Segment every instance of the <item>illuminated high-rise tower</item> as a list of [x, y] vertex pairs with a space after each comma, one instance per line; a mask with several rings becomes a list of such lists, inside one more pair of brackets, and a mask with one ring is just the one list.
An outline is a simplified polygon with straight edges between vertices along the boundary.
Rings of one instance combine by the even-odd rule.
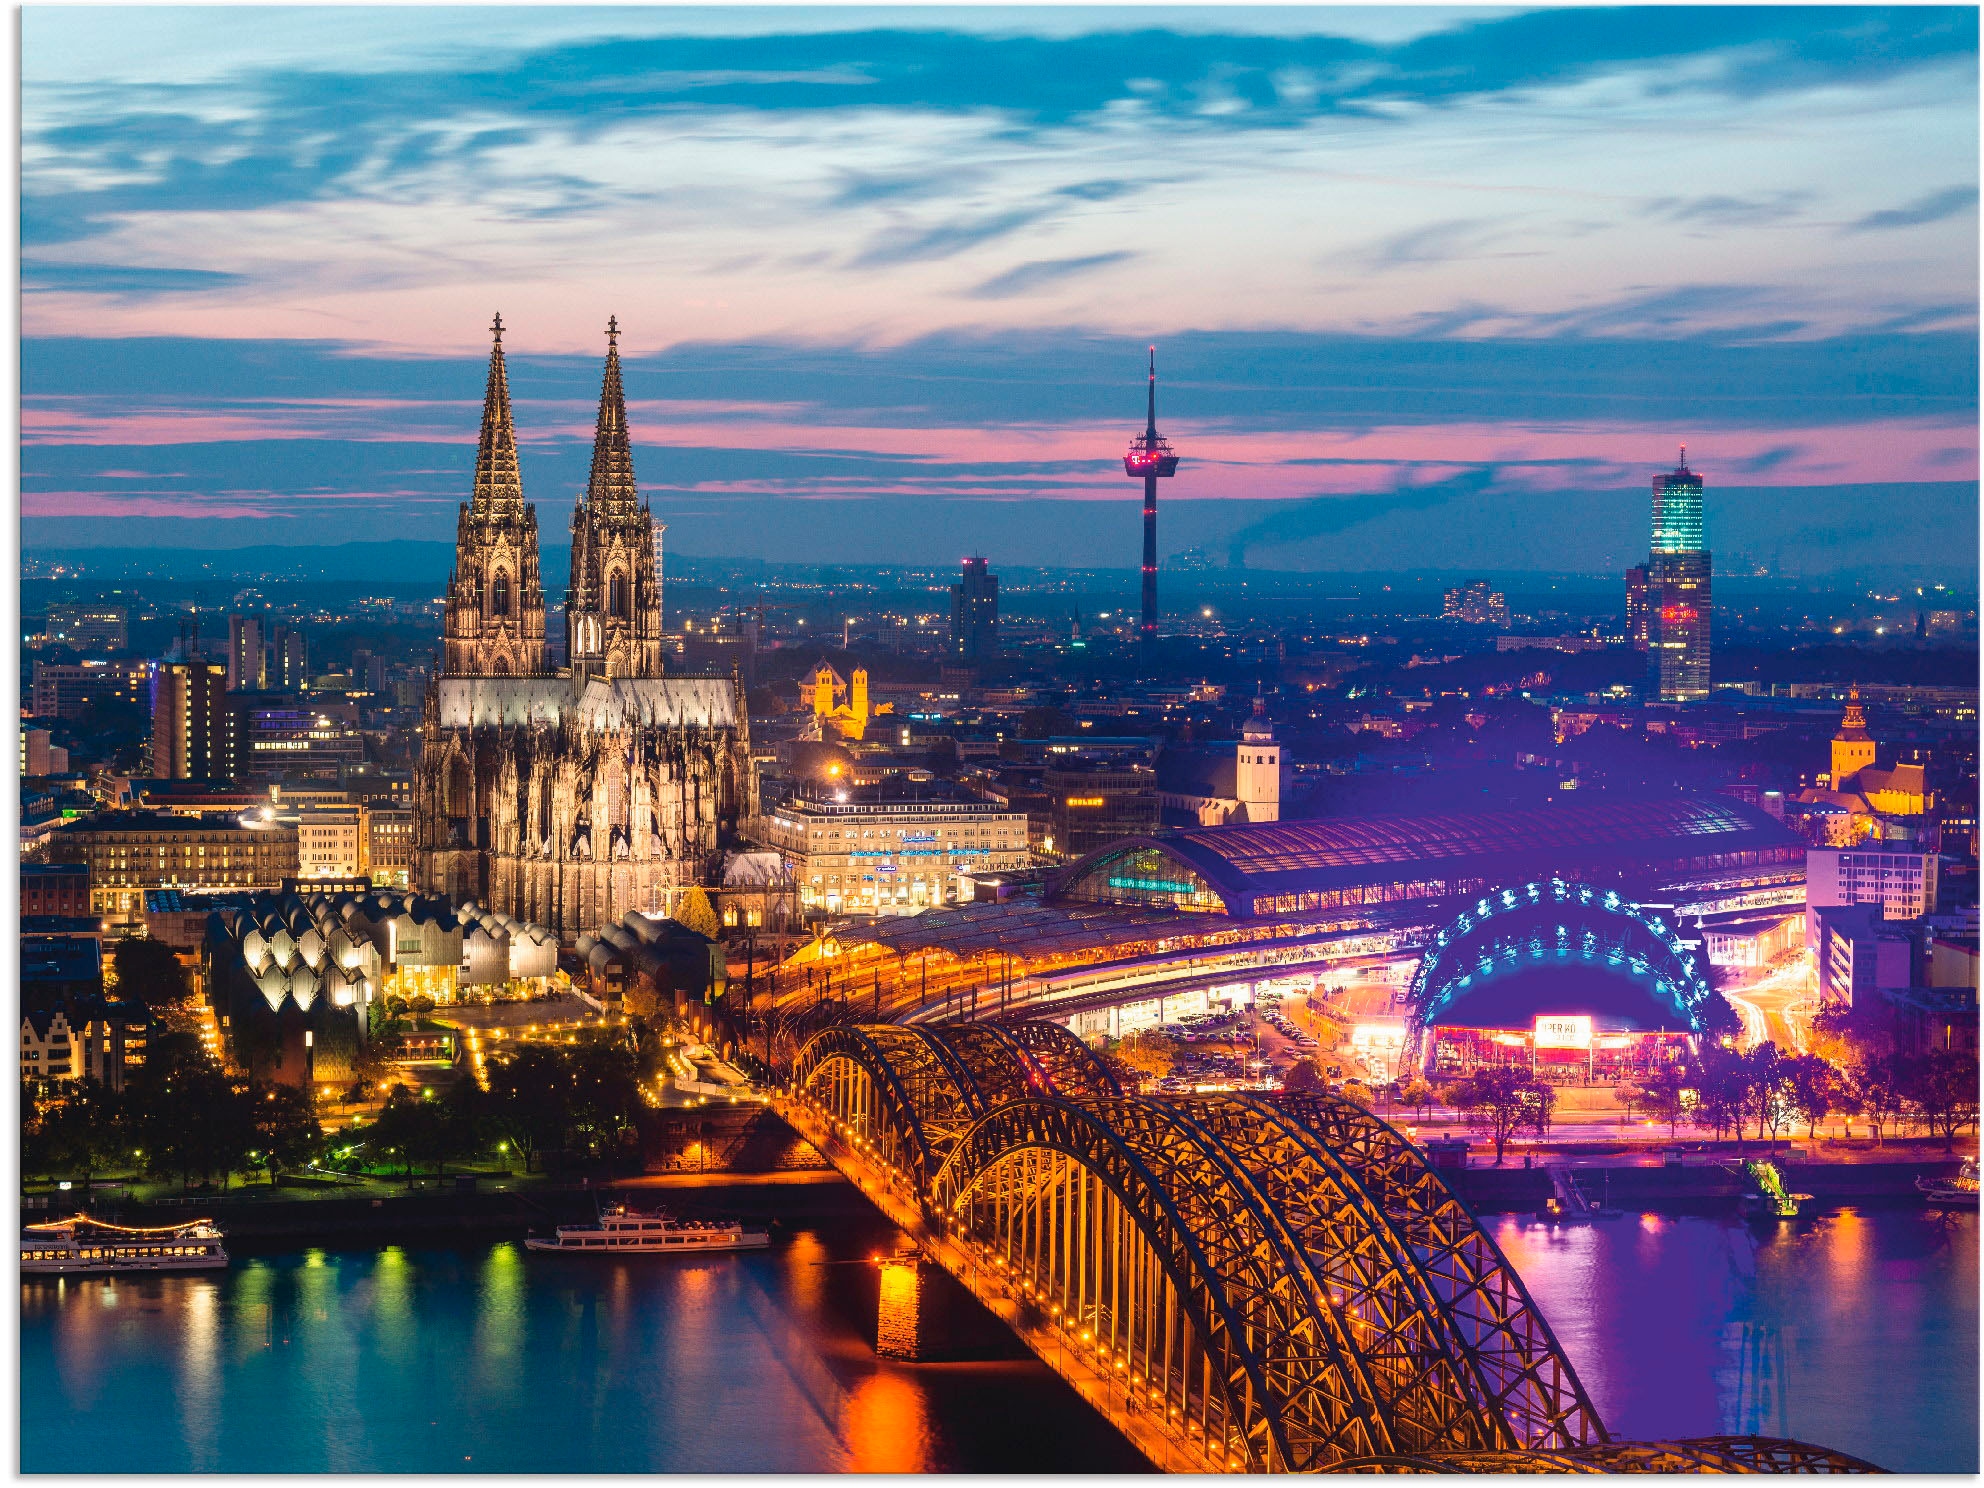
[[1150, 347], [1146, 430], [1133, 440], [1124, 458], [1126, 475], [1144, 480], [1142, 591], [1139, 639], [1147, 660], [1156, 638], [1157, 610], [1156, 479], [1175, 475], [1179, 458], [1158, 432], [1155, 422], [1155, 346]]
[[1710, 696], [1711, 594], [1711, 556], [1705, 545], [1702, 477], [1686, 466], [1684, 445], [1677, 468], [1652, 478], [1652, 543], [1646, 574], [1646, 621], [1652, 680], [1660, 701], [1679, 702], [1702, 700]]

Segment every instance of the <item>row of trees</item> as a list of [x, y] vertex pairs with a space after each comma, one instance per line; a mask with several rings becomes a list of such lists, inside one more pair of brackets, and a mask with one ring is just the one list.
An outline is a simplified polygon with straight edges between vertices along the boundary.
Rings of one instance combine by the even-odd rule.
[[168, 1036], [154, 1040], [146, 1073], [120, 1093], [86, 1080], [56, 1100], [44, 1099], [31, 1081], [23, 1088], [23, 1171], [31, 1176], [80, 1178], [85, 1194], [99, 1173], [137, 1171], [182, 1182], [227, 1183], [232, 1174], [265, 1171], [270, 1175], [308, 1163], [321, 1148], [323, 1137], [307, 1094], [287, 1087], [230, 1079], [192, 1040]]
[[1952, 1148], [1956, 1133], [1977, 1121], [1979, 1068], [1975, 1051], [1951, 1050], [1918, 1055], [1868, 1052], [1844, 1066], [1814, 1054], [1784, 1054], [1767, 1041], [1746, 1054], [1711, 1046], [1691, 1066], [1669, 1066], [1621, 1094], [1675, 1131], [1682, 1121], [1742, 1141], [1752, 1129], [1759, 1140], [1775, 1141], [1803, 1124], [1812, 1137], [1829, 1117], [1841, 1119], [1850, 1135], [1853, 1120], [1863, 1119], [1876, 1141], [1914, 1121]]
[[51, 1098], [29, 1083], [23, 1090], [23, 1170], [31, 1176], [79, 1180], [86, 1192], [99, 1174], [135, 1172], [224, 1188], [235, 1174], [292, 1172], [326, 1159], [349, 1169], [397, 1170], [406, 1176], [497, 1152], [520, 1154], [528, 1172], [554, 1148], [592, 1161], [612, 1153], [632, 1132], [641, 1101], [641, 1055], [626, 1044], [602, 1036], [573, 1046], [526, 1044], [490, 1057], [488, 1090], [464, 1078], [440, 1098], [396, 1087], [375, 1122], [332, 1138], [319, 1126], [309, 1094], [291, 1087], [231, 1078], [190, 1039], [167, 1035], [154, 1041], [148, 1068], [121, 1093], [87, 1081]]

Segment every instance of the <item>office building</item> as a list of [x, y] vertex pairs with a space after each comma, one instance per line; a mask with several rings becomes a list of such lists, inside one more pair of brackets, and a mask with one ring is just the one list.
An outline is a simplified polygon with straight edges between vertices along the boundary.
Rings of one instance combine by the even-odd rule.
[[1486, 581], [1474, 581], [1444, 592], [1443, 617], [1465, 623], [1499, 626], [1508, 625], [1508, 610], [1505, 596], [1496, 590]]
[[1074, 858], [1122, 838], [1153, 832], [1160, 823], [1161, 808], [1156, 771], [1149, 765], [1072, 761], [1043, 770], [1040, 782], [1052, 801], [1055, 851], [1064, 858]]
[[264, 683], [271, 691], [294, 692], [305, 690], [309, 684], [307, 638], [299, 627], [277, 625], [270, 634], [265, 655]]
[[1642, 565], [1627, 569], [1626, 575], [1626, 634], [1632, 645], [1641, 652], [1648, 651], [1650, 642], [1648, 604], [1649, 569]]
[[370, 879], [370, 808], [356, 804], [309, 805], [292, 813], [279, 810], [277, 819], [296, 828], [298, 875], [302, 880], [335, 880]]
[[1652, 478], [1652, 544], [1645, 582], [1645, 618], [1650, 665], [1650, 687], [1662, 702], [1694, 702], [1709, 697], [1712, 620], [1711, 556], [1705, 545], [1702, 477], [1686, 466], [1684, 446], [1677, 467]]
[[998, 580], [989, 570], [984, 556], [964, 558], [961, 581], [951, 587], [952, 609], [951, 648], [954, 658], [968, 663], [986, 660], [998, 655]]
[[230, 692], [261, 691], [267, 686], [267, 642], [264, 619], [259, 616], [229, 615], [228, 674], [227, 687]]
[[1818, 947], [1818, 912], [1831, 907], [1876, 906], [1887, 920], [1912, 920], [1935, 910], [1938, 887], [1938, 857], [1929, 853], [1885, 850], [1874, 846], [1846, 848], [1814, 847], [1806, 851], [1807, 946]]
[[1907, 989], [1913, 982], [1914, 941], [1906, 929], [1889, 924], [1874, 906], [1867, 903], [1815, 909], [1810, 913], [1817, 930], [1815, 952], [1823, 1002], [1849, 1007], [1870, 1005], [1878, 992]]
[[51, 734], [47, 729], [21, 728], [20, 759], [20, 774], [24, 777], [43, 777], [68, 773], [69, 764], [67, 748], [51, 744]]
[[255, 817], [210, 819], [153, 812], [111, 812], [73, 822], [53, 833], [49, 845], [50, 861], [82, 864], [89, 870], [91, 913], [110, 922], [113, 928], [143, 926], [146, 890], [175, 887], [199, 891], [270, 887], [297, 876], [297, 838], [295, 828]]
[[924, 789], [909, 794], [884, 786], [837, 793], [835, 799], [794, 798], [767, 812], [762, 819], [762, 840], [788, 861], [802, 907], [820, 907], [832, 914], [906, 914], [957, 902], [959, 875], [1016, 870], [1030, 864], [1026, 815], [968, 795]]
[[22, 863], [20, 870], [20, 913], [23, 918], [53, 916], [72, 918], [89, 917], [91, 913], [89, 868], [84, 864]]
[[286, 775], [336, 776], [341, 771], [363, 766], [364, 736], [353, 723], [334, 717], [328, 709], [308, 703], [296, 706], [256, 707], [245, 711], [245, 747], [242, 752], [244, 775], [256, 779], [279, 778]]
[[44, 629], [43, 644], [67, 646], [75, 649], [120, 652], [128, 648], [128, 612], [122, 606], [59, 604], [50, 607]]
[[32, 707], [35, 718], [79, 719], [91, 705], [113, 699], [148, 708], [150, 692], [150, 671], [147, 663], [88, 658], [71, 663], [35, 662], [32, 674]]
[[240, 766], [237, 717], [225, 702], [227, 666], [195, 659], [155, 663], [151, 673], [152, 773], [157, 778], [231, 780]]

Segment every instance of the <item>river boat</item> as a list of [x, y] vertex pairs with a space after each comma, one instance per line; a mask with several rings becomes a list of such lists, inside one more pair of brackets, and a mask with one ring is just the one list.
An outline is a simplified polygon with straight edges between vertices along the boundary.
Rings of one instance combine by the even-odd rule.
[[1977, 1159], [1968, 1158], [1963, 1161], [1959, 1173], [1953, 1177], [1917, 1177], [1915, 1181], [1918, 1190], [1922, 1192], [1928, 1204], [1935, 1207], [1978, 1209], [1980, 1192], [1979, 1167]]
[[641, 1214], [630, 1211], [624, 1204], [602, 1209], [597, 1224], [584, 1226], [558, 1226], [552, 1238], [526, 1237], [526, 1248], [532, 1251], [595, 1254], [679, 1254], [761, 1249], [769, 1246], [769, 1231], [747, 1230], [737, 1221], [678, 1221], [665, 1214]]
[[222, 1269], [230, 1265], [221, 1230], [210, 1219], [197, 1219], [177, 1225], [141, 1228], [116, 1225], [80, 1214], [67, 1219], [23, 1226], [21, 1245], [22, 1274], [70, 1275]]

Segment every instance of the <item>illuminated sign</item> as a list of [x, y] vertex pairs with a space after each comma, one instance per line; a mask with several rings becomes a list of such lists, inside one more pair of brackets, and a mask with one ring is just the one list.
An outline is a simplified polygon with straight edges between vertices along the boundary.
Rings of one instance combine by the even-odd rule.
[[1534, 1026], [1534, 1046], [1538, 1049], [1590, 1049], [1593, 1041], [1593, 1027], [1591, 1017], [1583, 1015], [1559, 1015], [1555, 1016], [1538, 1016]]
[[1351, 1037], [1351, 1044], [1356, 1048], [1401, 1049], [1405, 1041], [1405, 1029], [1402, 1023], [1366, 1023], [1355, 1025]]
[[1191, 894], [1195, 892], [1194, 886], [1187, 883], [1159, 880], [1111, 876], [1108, 881], [1110, 887], [1170, 893]]
[[1067, 807], [1102, 807], [1105, 803], [1105, 797], [1069, 797], [1064, 801]]

